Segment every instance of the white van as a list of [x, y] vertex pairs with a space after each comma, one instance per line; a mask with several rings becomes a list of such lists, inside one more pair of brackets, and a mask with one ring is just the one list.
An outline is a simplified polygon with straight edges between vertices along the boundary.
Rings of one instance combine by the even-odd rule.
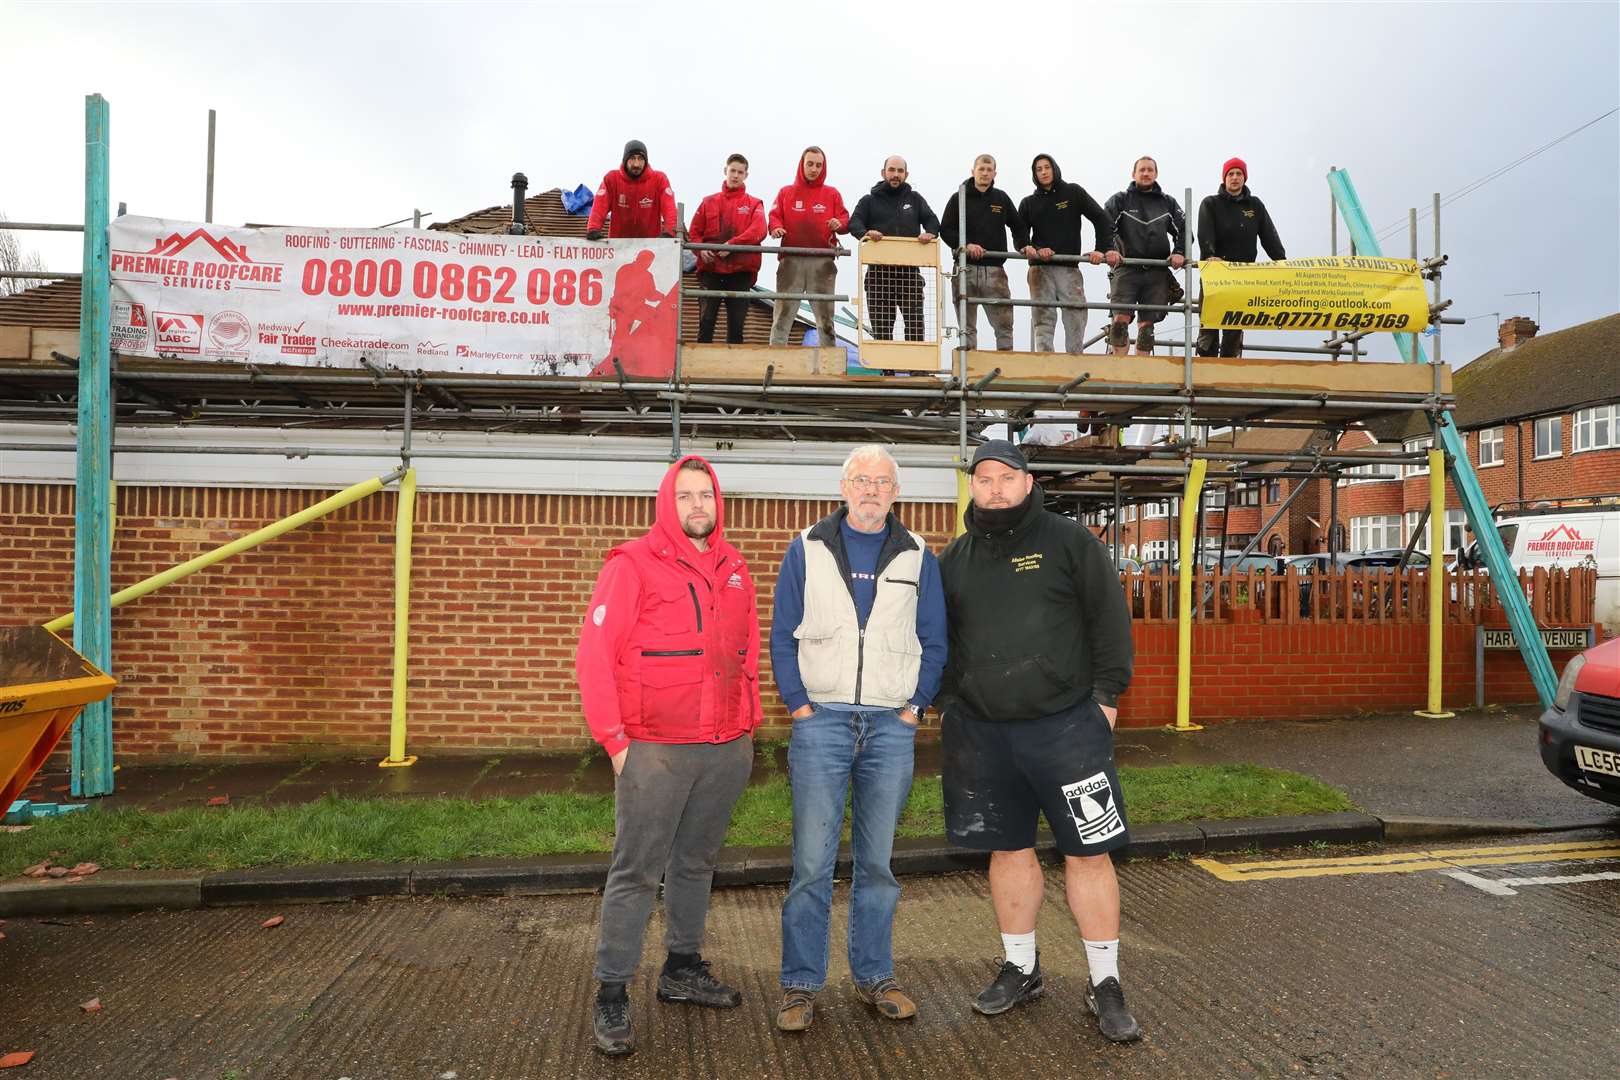
[[[1498, 508], [1496, 516], [1497, 527], [1514, 569], [1596, 567], [1598, 575], [1593, 619], [1603, 626], [1608, 637], [1620, 635], [1620, 496], [1601, 500], [1565, 501], [1565, 505]], [[1465, 560], [1478, 564], [1477, 548], [1471, 542]]]

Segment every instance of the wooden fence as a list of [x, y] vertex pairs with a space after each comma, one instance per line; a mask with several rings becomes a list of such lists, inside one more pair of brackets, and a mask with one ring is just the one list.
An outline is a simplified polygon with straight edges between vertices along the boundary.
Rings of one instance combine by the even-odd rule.
[[[1194, 619], [1213, 622], [1404, 624], [1429, 622], [1428, 569], [1372, 568], [1313, 574], [1198, 570], [1193, 577]], [[1539, 626], [1581, 626], [1593, 623], [1597, 573], [1593, 568], [1521, 570], [1518, 576]], [[1444, 622], [1461, 625], [1506, 625], [1506, 617], [1489, 576], [1483, 569], [1446, 573]], [[1157, 571], [1121, 572], [1120, 579], [1136, 621], [1173, 622], [1176, 618], [1178, 578], [1169, 568]]]

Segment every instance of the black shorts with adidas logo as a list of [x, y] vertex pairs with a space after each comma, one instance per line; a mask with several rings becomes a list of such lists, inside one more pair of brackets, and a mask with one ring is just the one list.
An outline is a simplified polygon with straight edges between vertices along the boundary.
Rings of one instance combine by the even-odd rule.
[[1090, 697], [1068, 711], [1035, 720], [989, 722], [968, 717], [960, 707], [948, 707], [942, 722], [944, 808], [948, 840], [957, 846], [977, 850], [1018, 850], [1035, 846], [1039, 818], [1043, 812], [1061, 853], [1078, 856], [1104, 854], [1128, 844], [1127, 821], [1114, 760], [1113, 732], [1099, 706]]

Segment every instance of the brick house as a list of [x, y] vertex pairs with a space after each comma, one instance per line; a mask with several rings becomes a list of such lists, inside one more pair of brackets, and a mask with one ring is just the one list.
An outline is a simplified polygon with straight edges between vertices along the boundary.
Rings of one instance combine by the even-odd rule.
[[[1620, 313], [1539, 337], [1534, 321], [1520, 316], [1505, 320], [1499, 329], [1500, 345], [1455, 371], [1457, 405], [1454, 415], [1487, 500], [1493, 506], [1620, 494], [1620, 317]], [[1308, 483], [1314, 488], [1299, 496], [1256, 549], [1277, 554], [1327, 551], [1333, 496], [1326, 481], [1280, 478], [1224, 488], [1215, 483], [1206, 496], [1203, 530], [1207, 546], [1217, 545], [1225, 515], [1227, 548], [1241, 548], [1297, 484]], [[1337, 521], [1341, 529], [1340, 550], [1404, 546], [1428, 501], [1428, 473], [1425, 465], [1370, 465], [1357, 468], [1340, 481]], [[1120, 554], [1140, 559], [1169, 557], [1177, 528], [1174, 501], [1124, 508]], [[1426, 449], [1431, 441], [1425, 417], [1415, 414], [1369, 422], [1369, 430], [1348, 432], [1338, 443], [1338, 449]], [[1244, 431], [1231, 440], [1231, 448], [1258, 452], [1298, 450], [1321, 438], [1317, 433]], [[1464, 512], [1448, 480], [1447, 552], [1466, 542]], [[1212, 466], [1209, 481], [1219, 480], [1219, 470]], [[1284, 465], [1263, 467], [1264, 471], [1281, 472]], [[1425, 535], [1418, 550], [1429, 548]]]
[[[1532, 319], [1511, 317], [1499, 327], [1499, 345], [1453, 373], [1457, 404], [1454, 416], [1488, 503], [1493, 507], [1620, 494], [1620, 317], [1620, 313], [1539, 337]], [[1400, 546], [1407, 541], [1429, 499], [1427, 467], [1415, 466], [1369, 466], [1341, 486], [1338, 511], [1348, 549]], [[1431, 439], [1424, 418], [1417, 416], [1371, 425], [1372, 433], [1352, 432], [1339, 442], [1342, 449], [1375, 443], [1411, 450], [1428, 448]], [[1465, 543], [1465, 518], [1455, 491], [1447, 481], [1447, 552]], [[1325, 484], [1311, 510], [1318, 521], [1327, 521], [1329, 501]], [[1326, 549], [1325, 534], [1317, 534], [1314, 550]], [[1426, 536], [1419, 541], [1419, 550], [1428, 550]]]

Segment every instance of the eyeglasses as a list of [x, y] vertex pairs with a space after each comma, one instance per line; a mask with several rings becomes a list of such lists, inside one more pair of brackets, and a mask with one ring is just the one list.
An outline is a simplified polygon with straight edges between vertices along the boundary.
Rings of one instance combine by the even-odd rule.
[[845, 477], [846, 482], [855, 487], [864, 489], [871, 488], [880, 491], [887, 491], [894, 487], [896, 483], [894, 478], [885, 476], [881, 477], [871, 477], [863, 475]]

